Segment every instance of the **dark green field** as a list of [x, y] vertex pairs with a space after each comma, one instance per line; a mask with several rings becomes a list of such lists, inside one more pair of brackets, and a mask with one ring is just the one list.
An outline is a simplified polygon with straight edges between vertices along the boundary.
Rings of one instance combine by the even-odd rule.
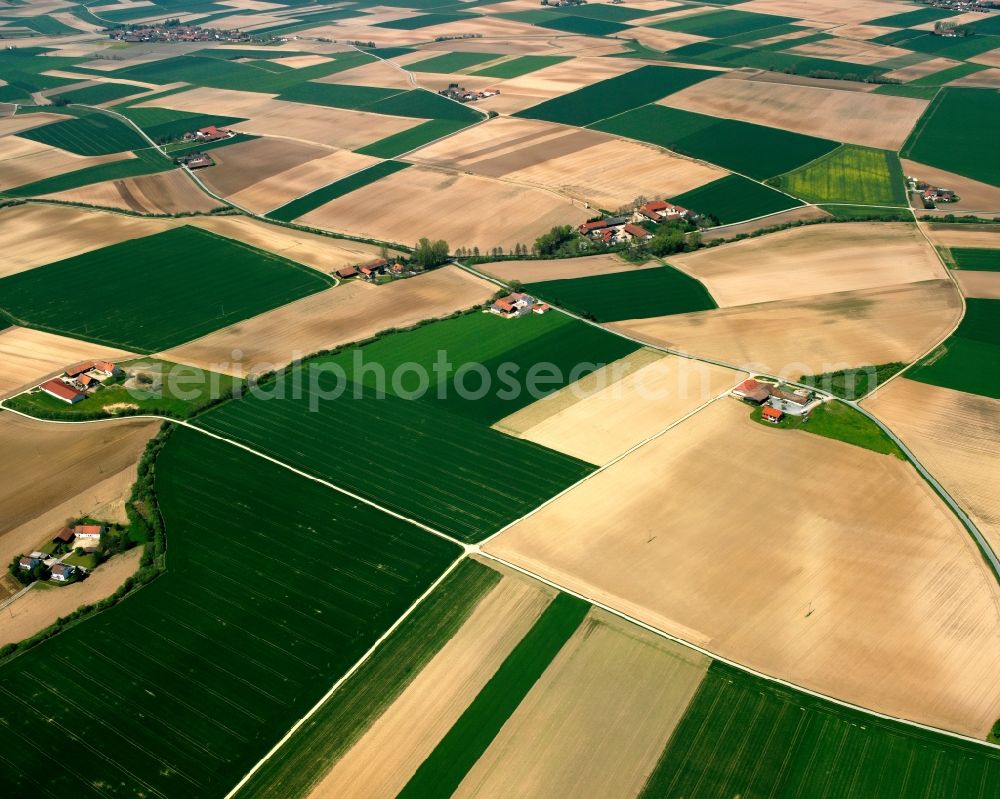
[[503, 662], [500, 667], [420, 766], [396, 799], [422, 799], [451, 796], [472, 767], [485, 751], [529, 691], [583, 620], [590, 608], [590, 604], [561, 592], [549, 605], [534, 625]]
[[1000, 187], [1000, 159], [983, 156], [994, 149], [992, 132], [1000, 128], [1000, 92], [993, 90], [948, 88], [940, 91], [919, 120], [899, 154], [904, 157]]
[[[155, 466], [156, 489], [168, 539], [167, 572], [119, 604], [0, 666], [0, 691], [5, 699], [0, 728], [0, 795], [12, 797], [71, 795], [75, 797], [187, 796], [192, 798], [223, 796], [429, 586], [460, 552], [455, 546], [233, 446], [182, 427], [167, 442]], [[41, 750], [59, 767], [37, 768]]]
[[451, 22], [460, 21], [469, 17], [465, 14], [433, 13], [417, 15], [376, 24], [379, 27], [401, 30], [414, 30], [435, 25], [442, 25]]
[[10, 20], [14, 26], [25, 26], [38, 33], [45, 35], [56, 35], [79, 34], [78, 30], [66, 25], [53, 17], [48, 15], [41, 15], [30, 17], [21, 17]]
[[107, 82], [97, 84], [89, 87], [63, 92], [55, 96], [72, 103], [87, 105], [97, 105], [144, 92], [143, 88], [131, 84]]
[[269, 759], [237, 795], [238, 799], [302, 799], [324, 775], [324, 768], [336, 762], [391, 704], [466, 620], [479, 602], [501, 579], [498, 572], [471, 559], [465, 559], [416, 609], [362, 666], [273, 757]]
[[[143, 238], [126, 241], [0, 279], [0, 309], [12, 319], [35, 328], [134, 351], [148, 353], [169, 348], [321, 290], [333, 284], [328, 276], [280, 257], [200, 229], [186, 226]], [[80, 301], [80, 297], [92, 295], [95, 285], [106, 288], [99, 312], [92, 304]]]
[[456, 102], [424, 89], [416, 89], [398, 94], [365, 107], [363, 111], [399, 116], [427, 119], [437, 119], [461, 121], [467, 123], [478, 121], [485, 117], [485, 112], [476, 111], [473, 107]]
[[115, 180], [166, 171], [176, 168], [172, 161], [162, 156], [153, 148], [135, 151], [136, 157], [93, 166], [51, 177], [10, 189], [6, 189], [3, 193], [13, 196], [22, 197], [38, 196], [71, 189], [109, 180]]
[[805, 375], [800, 377], [798, 382], [826, 391], [846, 400], [857, 400], [872, 391], [907, 365], [900, 362], [889, 363], [825, 373], [817, 375]]
[[1000, 249], [950, 247], [950, 254], [958, 269], [980, 271], [1000, 271]]
[[835, 218], [841, 220], [871, 220], [876, 219], [880, 221], [913, 221], [913, 214], [906, 208], [876, 208], [860, 205], [818, 205], [820, 209], [830, 214]]
[[[301, 399], [251, 397], [218, 407], [198, 417], [195, 424], [244, 443], [353, 491], [399, 513], [471, 542], [483, 538], [589, 473], [593, 466], [493, 430], [488, 426], [534, 400], [524, 386], [527, 370], [538, 363], [551, 363], [563, 376], [538, 385], [539, 394], [551, 392], [601, 365], [617, 360], [638, 347], [633, 343], [555, 313], [512, 320], [476, 313], [387, 337], [366, 347], [309, 360], [284, 383], [266, 386], [267, 392], [292, 396], [297, 380], [303, 387]], [[432, 382], [422, 384], [410, 364], [421, 364]], [[490, 376], [486, 392], [480, 392], [483, 371]], [[463, 397], [455, 389], [455, 379], [470, 393]], [[433, 369], [440, 356], [452, 366]], [[482, 364], [482, 370], [466, 367], [471, 363]], [[356, 366], [358, 356], [368, 368]]]
[[628, 25], [619, 22], [602, 19], [565, 14], [536, 23], [537, 26], [559, 31], [590, 36], [605, 36], [617, 33], [628, 29]]
[[984, 70], [990, 68], [984, 65], [965, 62], [950, 68], [942, 70], [912, 81], [910, 85], [917, 86], [941, 86], [950, 82]]
[[903, 173], [897, 155], [893, 152], [851, 145], [845, 145], [797, 170], [774, 179], [770, 183], [795, 196], [810, 202], [907, 206], [907, 197]]
[[892, 96], [899, 96], [925, 100], [932, 100], [938, 92], [938, 87], [934, 86], [916, 86], [912, 84], [882, 84], [874, 90], [874, 94], [884, 94]]
[[423, 60], [408, 64], [406, 68], [410, 72], [439, 73], [446, 74], [469, 68], [479, 64], [501, 58], [500, 54], [469, 52], [453, 52], [436, 56]]
[[393, 161], [383, 161], [354, 174], [323, 187], [269, 212], [268, 217], [284, 221], [291, 221], [337, 198], [410, 166], [408, 163]]
[[568, 60], [569, 56], [562, 56], [526, 55], [471, 73], [473, 75], [509, 79], [521, 76], [553, 65]]
[[764, 799], [770, 797], [842, 797], [846, 799], [984, 799], [995, 795], [1000, 775], [1000, 753], [992, 749], [884, 720], [797, 692], [714, 662], [646, 785], [639, 799], [683, 798], [688, 799]]
[[119, 112], [131, 120], [156, 142], [182, 138], [184, 134], [212, 125], [227, 127], [246, 120], [244, 118], [193, 113], [158, 107], [134, 107], [123, 109]]
[[839, 144], [828, 140], [736, 120], [720, 119], [697, 113], [650, 104], [592, 125], [595, 129], [655, 144], [688, 156], [707, 161], [739, 173], [761, 180], [796, 168], [836, 149]]
[[715, 309], [717, 306], [709, 293], [700, 282], [671, 267], [664, 267], [630, 271], [605, 275], [531, 283], [524, 288], [528, 293], [601, 323]]
[[871, 20], [865, 24], [874, 26], [907, 28], [955, 16], [957, 12], [945, 9], [935, 8], [921, 8]]
[[715, 38], [725, 37], [768, 28], [778, 25], [797, 22], [797, 18], [775, 15], [754, 13], [733, 9], [723, 9], [654, 23], [651, 27]]
[[720, 224], [725, 225], [774, 213], [804, 204], [779, 192], [737, 175], [730, 175], [673, 198], [672, 202], [699, 213], [714, 216]]
[[356, 150], [357, 153], [382, 158], [392, 158], [414, 150], [437, 139], [454, 133], [469, 125], [466, 121], [443, 119], [445, 120], [429, 120], [416, 126], [367, 145]]
[[571, 125], [585, 126], [647, 104], [715, 75], [714, 73], [703, 70], [656, 66], [644, 66], [632, 72], [591, 85], [549, 100], [515, 114], [516, 117], [539, 119]]
[[88, 156], [104, 155], [150, 146], [142, 137], [126, 124], [109, 115], [95, 112], [71, 119], [63, 120], [20, 132], [15, 135], [56, 147], [76, 154]]

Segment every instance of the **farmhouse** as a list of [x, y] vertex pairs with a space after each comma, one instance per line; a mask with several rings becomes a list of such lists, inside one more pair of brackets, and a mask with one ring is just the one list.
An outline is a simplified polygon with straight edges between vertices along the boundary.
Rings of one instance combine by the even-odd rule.
[[779, 409], [769, 406], [765, 406], [762, 410], [762, 419], [767, 422], [777, 424], [784, 418], [784, 413]]
[[497, 299], [491, 306], [490, 311], [504, 318], [512, 318], [522, 316], [532, 312], [536, 304], [534, 298], [529, 295], [522, 293], [513, 293]]
[[33, 553], [32, 555], [24, 556], [21, 557], [18, 562], [19, 568], [23, 571], [29, 571], [41, 565], [43, 561]]
[[211, 125], [200, 129], [193, 133], [186, 134], [184, 138], [193, 139], [202, 142], [213, 142], [229, 138], [237, 134], [232, 129], [220, 128], [214, 125]]
[[578, 228], [579, 233], [583, 235], [590, 235], [598, 231], [604, 230], [608, 228], [608, 222], [603, 219], [583, 223]]
[[768, 403], [771, 408], [795, 416], [805, 416], [812, 407], [813, 393], [805, 389], [797, 389], [793, 392], [789, 392], [777, 387], [771, 387]]
[[450, 83], [446, 89], [439, 90], [438, 94], [453, 100], [464, 103], [471, 102], [499, 95], [502, 92], [497, 88], [488, 88], [481, 91], [468, 90], [456, 83]]
[[102, 525], [86, 524], [84, 525], [78, 525], [74, 526], [72, 531], [77, 539], [90, 540], [99, 540], [105, 529]]
[[55, 398], [70, 404], [74, 404], [86, 398], [85, 394], [71, 386], [59, 378], [53, 378], [41, 384], [40, 389], [45, 393]]
[[731, 396], [758, 405], [768, 400], [774, 387], [772, 384], [760, 382], [755, 379], [751, 378], [746, 380], [735, 388], [730, 392]]
[[66, 582], [70, 581], [77, 571], [75, 566], [62, 563], [57, 563], [51, 567], [51, 579], [61, 582]]
[[640, 221], [644, 219], [657, 223], [688, 218], [691, 213], [688, 209], [662, 201], [651, 201], [639, 207], [636, 212], [634, 221]]
[[347, 279], [355, 277], [359, 274], [358, 269], [353, 266], [349, 266], [340, 269], [334, 272], [335, 277], [342, 279]]
[[96, 378], [99, 382], [111, 377], [121, 375], [121, 370], [112, 362], [101, 360], [89, 360], [77, 364], [67, 368], [64, 373], [67, 378], [78, 378], [82, 375], [87, 375]]
[[175, 163], [191, 170], [213, 166], [215, 163], [213, 159], [205, 153], [198, 152], [180, 156], [175, 159]]
[[52, 542], [58, 544], [62, 543], [67, 544], [73, 541], [75, 534], [69, 527], [62, 527], [52, 539]]
[[645, 241], [652, 239], [652, 234], [644, 228], [636, 224], [626, 223], [618, 233], [619, 240], [628, 241], [636, 240]]
[[389, 265], [387, 260], [382, 257], [358, 266], [357, 271], [363, 279], [374, 281], [378, 276], [383, 275], [388, 271]]

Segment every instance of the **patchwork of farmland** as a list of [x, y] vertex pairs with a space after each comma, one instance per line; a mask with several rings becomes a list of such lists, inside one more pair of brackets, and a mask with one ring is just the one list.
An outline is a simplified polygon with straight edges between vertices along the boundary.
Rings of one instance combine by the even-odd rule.
[[730, 175], [670, 199], [672, 202], [711, 218], [723, 225], [769, 215], [802, 205], [799, 200], [739, 175]]

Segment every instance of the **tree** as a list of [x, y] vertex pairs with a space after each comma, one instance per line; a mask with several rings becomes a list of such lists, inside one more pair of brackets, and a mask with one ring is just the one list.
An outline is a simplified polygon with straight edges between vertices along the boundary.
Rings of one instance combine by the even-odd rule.
[[543, 257], [555, 255], [563, 245], [572, 240], [575, 234], [572, 227], [567, 225], [553, 227], [548, 233], [544, 234], [536, 239], [534, 249]]
[[413, 252], [412, 260], [418, 269], [430, 269], [441, 265], [447, 262], [449, 254], [449, 248], [447, 242], [440, 240], [432, 242], [425, 237], [419, 240]]

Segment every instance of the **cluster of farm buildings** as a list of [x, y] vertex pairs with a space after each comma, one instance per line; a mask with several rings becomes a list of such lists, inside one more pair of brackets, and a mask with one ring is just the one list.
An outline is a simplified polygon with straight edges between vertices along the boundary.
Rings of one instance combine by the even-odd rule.
[[[211, 125], [194, 131], [185, 133], [183, 137], [183, 141], [207, 144], [231, 138], [237, 135], [236, 131], [226, 128], [221, 128]], [[203, 152], [193, 152], [184, 154], [174, 159], [177, 164], [184, 166], [191, 170], [212, 166], [216, 163], [210, 156]]]
[[211, 41], [242, 42], [250, 40], [250, 35], [237, 29], [225, 30], [213, 29], [196, 26], [159, 24], [153, 25], [133, 26], [128, 28], [115, 28], [109, 32], [109, 39], [131, 43], [148, 42], [188, 42]]
[[42, 383], [39, 387], [43, 392], [59, 400], [72, 404], [82, 401], [107, 380], [120, 376], [123, 372], [112, 362], [100, 360], [89, 360], [69, 367], [59, 376]]
[[543, 314], [550, 310], [550, 305], [540, 302], [530, 295], [518, 292], [509, 294], [496, 299], [489, 308], [490, 312], [504, 318], [515, 318], [532, 313]]
[[416, 274], [411, 268], [399, 262], [390, 263], [386, 258], [378, 258], [365, 263], [344, 267], [335, 271], [334, 276], [340, 279], [358, 279], [376, 283], [381, 277], [404, 277]]
[[[88, 553], [96, 552], [105, 529], [104, 525], [93, 524], [76, 524], [71, 527], [67, 526], [60, 529], [51, 540], [55, 551], [64, 551], [72, 544]], [[18, 559], [18, 568], [25, 573], [44, 566], [48, 571], [51, 579], [60, 582], [68, 582], [77, 574], [78, 568], [71, 564], [62, 563], [60, 558], [53, 554], [39, 551], [34, 551]]]
[[777, 384], [751, 378], [746, 380], [731, 391], [731, 396], [750, 404], [762, 407], [762, 420], [777, 424], [787, 415], [808, 418], [808, 414], [821, 400], [817, 399], [813, 392], [803, 388], [788, 391]]
[[937, 203], [948, 203], [957, 202], [960, 198], [953, 190], [941, 187], [932, 186], [913, 177], [907, 177], [907, 181], [910, 193], [917, 193], [925, 208], [930, 209], [935, 208]]
[[489, 98], [501, 94], [500, 89], [494, 88], [487, 88], [480, 91], [470, 90], [460, 86], [458, 83], [450, 83], [446, 89], [439, 90], [437, 94], [459, 102], [466, 103]]
[[608, 216], [581, 224], [577, 229], [582, 235], [609, 245], [631, 243], [635, 241], [646, 241], [652, 238], [652, 233], [641, 225], [645, 223], [658, 224], [671, 221], [692, 220], [694, 216], [688, 209], [663, 201], [650, 201], [637, 208], [631, 215], [617, 216]]

